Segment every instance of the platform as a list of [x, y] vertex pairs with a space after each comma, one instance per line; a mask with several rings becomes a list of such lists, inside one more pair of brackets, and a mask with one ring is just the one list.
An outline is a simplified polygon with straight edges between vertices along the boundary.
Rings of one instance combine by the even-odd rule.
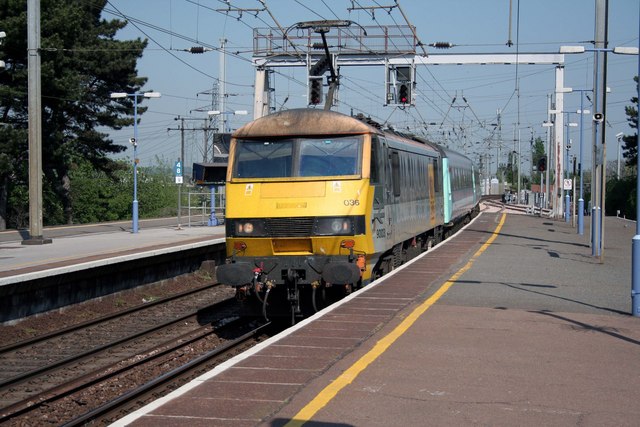
[[[143, 228], [135, 234], [126, 229], [113, 228], [105, 232], [94, 232], [91, 226], [79, 226], [76, 234], [52, 238], [52, 243], [39, 245], [23, 245], [19, 233], [12, 241], [7, 237], [0, 244], [0, 286], [40, 277], [115, 263], [119, 260], [144, 257], [205, 245], [224, 242], [224, 226], [209, 227], [205, 226], [180, 227], [170, 226]], [[46, 229], [44, 237], [48, 237]]]
[[26, 317], [96, 298], [192, 272], [200, 268], [205, 261], [210, 264], [224, 262], [224, 226], [197, 226], [191, 227], [161, 226], [140, 228], [139, 232], [134, 234], [126, 229], [101, 224], [96, 226], [77, 226], [45, 230], [44, 238], [50, 238], [49, 232], [56, 235], [49, 244], [22, 244], [22, 235], [15, 232], [2, 232], [0, 238], [0, 322], [14, 322]]
[[636, 426], [640, 415], [636, 399], [640, 385], [640, 319], [631, 316], [631, 239], [635, 233], [635, 223], [607, 217], [604, 262], [592, 257], [587, 236], [580, 236], [566, 223], [533, 216], [484, 213], [458, 235], [346, 299], [280, 335], [235, 358], [145, 408], [115, 423], [119, 426], [241, 426], [322, 425], [347, 426], [434, 425], [536, 425]]

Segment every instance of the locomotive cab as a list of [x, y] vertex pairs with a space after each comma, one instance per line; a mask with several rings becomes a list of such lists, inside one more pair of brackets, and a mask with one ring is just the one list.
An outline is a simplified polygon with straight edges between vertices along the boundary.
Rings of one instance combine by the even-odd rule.
[[[368, 200], [368, 159], [365, 150], [370, 150], [370, 137], [364, 133], [370, 129], [365, 124], [334, 126], [347, 116], [330, 113], [331, 123], [323, 123], [328, 116], [307, 110], [291, 110], [275, 116], [283, 119], [276, 127], [273, 116], [268, 116], [242, 128], [233, 135], [226, 190], [227, 195], [226, 226], [228, 263], [218, 267], [217, 276], [220, 282], [236, 287], [239, 295], [252, 294], [265, 295], [266, 290], [286, 290], [293, 312], [299, 313], [300, 290], [336, 285], [355, 286], [361, 281], [366, 255], [366, 207]], [[319, 119], [308, 123], [309, 114]]]

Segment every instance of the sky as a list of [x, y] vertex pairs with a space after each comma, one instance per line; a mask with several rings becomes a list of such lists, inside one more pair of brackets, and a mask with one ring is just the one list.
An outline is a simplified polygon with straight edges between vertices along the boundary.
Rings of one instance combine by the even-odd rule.
[[[252, 120], [255, 73], [252, 57], [254, 28], [281, 27], [288, 28], [299, 22], [328, 19], [350, 20], [364, 28], [412, 24], [421, 43], [449, 42], [456, 46], [445, 51], [426, 46], [427, 54], [557, 53], [560, 46], [577, 45], [593, 48], [596, 0], [286, 0], [109, 0], [102, 15], [106, 19], [127, 19], [129, 24], [116, 35], [120, 39], [149, 39], [148, 46], [138, 64], [138, 74], [149, 78], [142, 91], [159, 91], [163, 96], [143, 101], [148, 110], [139, 120], [137, 151], [141, 166], [151, 166], [160, 161], [172, 163], [180, 156], [180, 137], [178, 117], [186, 118], [185, 129], [202, 128], [209, 109], [217, 110], [210, 93], [219, 84], [221, 56], [225, 56], [226, 72], [227, 112], [247, 110], [249, 115], [226, 115], [233, 130]], [[480, 155], [490, 155], [491, 169], [495, 171], [498, 152], [500, 164], [506, 162], [508, 151], [517, 150], [519, 139], [523, 162], [530, 161], [529, 143], [533, 137], [546, 139], [547, 97], [554, 91], [555, 70], [553, 65], [421, 65], [416, 68], [416, 106], [403, 109], [385, 105], [384, 67], [342, 67], [338, 103], [334, 110], [347, 114], [362, 113], [402, 131], [412, 132], [464, 152], [477, 161]], [[607, 141], [617, 146], [615, 134], [635, 134], [628, 124], [624, 109], [637, 93], [633, 78], [638, 72], [638, 56], [608, 54]], [[636, 0], [609, 0], [609, 47], [625, 46], [638, 47], [640, 2]], [[281, 67], [272, 76], [276, 110], [307, 107], [306, 68]], [[565, 87], [589, 90], [593, 87], [593, 52], [565, 56]], [[204, 131], [188, 129], [185, 133], [185, 161], [186, 165], [203, 160]], [[580, 91], [565, 96], [565, 112], [580, 109]], [[132, 127], [110, 134], [116, 143], [127, 144], [134, 131]], [[570, 127], [571, 155], [578, 156], [579, 127]], [[591, 119], [584, 121], [584, 148], [590, 145]], [[193, 46], [213, 48], [201, 55], [183, 51]], [[492, 130], [500, 110], [502, 129], [501, 136]], [[585, 148], [583, 163], [590, 168], [589, 149]], [[608, 158], [615, 161], [617, 149], [608, 148]], [[571, 122], [578, 122], [578, 114], [568, 116]], [[124, 154], [130, 158], [134, 156], [130, 147]], [[226, 40], [224, 51], [219, 50], [222, 40]], [[585, 109], [593, 110], [585, 97]]]

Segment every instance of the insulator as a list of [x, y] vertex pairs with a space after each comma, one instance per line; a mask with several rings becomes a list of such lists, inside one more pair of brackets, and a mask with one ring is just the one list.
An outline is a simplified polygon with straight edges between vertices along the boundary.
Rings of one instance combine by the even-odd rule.
[[438, 49], [445, 49], [452, 48], [454, 45], [452, 43], [448, 42], [437, 42], [430, 44], [430, 46], [435, 48]]
[[324, 49], [324, 43], [313, 43], [312, 46], [313, 49], [319, 50]]
[[203, 46], [194, 46], [189, 49], [189, 52], [195, 54], [200, 54], [204, 53], [205, 49]]

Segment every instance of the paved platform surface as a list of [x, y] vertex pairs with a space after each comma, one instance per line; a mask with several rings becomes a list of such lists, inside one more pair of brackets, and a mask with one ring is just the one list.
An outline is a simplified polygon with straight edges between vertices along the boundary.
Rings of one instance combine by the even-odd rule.
[[461, 234], [370, 287], [365, 288], [343, 304], [260, 346], [255, 352], [234, 359], [164, 399], [121, 421], [115, 425], [158, 426], [198, 425], [243, 426], [319, 425], [330, 426], [468, 425], [637, 426], [640, 414], [637, 396], [640, 389], [640, 319], [631, 315], [631, 239], [635, 233], [635, 223], [607, 217], [603, 263], [592, 257], [587, 236], [579, 236], [567, 223], [531, 216], [484, 213]]
[[18, 235], [15, 241], [0, 241], [0, 285], [22, 281], [31, 276], [51, 274], [55, 271], [88, 268], [94, 265], [118, 262], [119, 257], [146, 256], [184, 249], [185, 246], [190, 247], [224, 241], [224, 226], [209, 227], [205, 226], [183, 226], [179, 229], [174, 226], [141, 228], [138, 233], [132, 233], [128, 230], [121, 230], [95, 233], [88, 229], [75, 235], [53, 238], [51, 244], [33, 245], [22, 245]]
[[[603, 265], [592, 259], [590, 248], [563, 223], [513, 215], [508, 217], [497, 239], [432, 307], [428, 310], [385, 352], [327, 404], [311, 417], [312, 422], [330, 425], [380, 426], [390, 425], [595, 426], [638, 426], [640, 414], [637, 398], [640, 381], [640, 318], [630, 317], [630, 250], [633, 233], [622, 220], [607, 221], [608, 244]], [[311, 383], [264, 425], [282, 425], [319, 394], [323, 388], [357, 362], [370, 346], [363, 347], [336, 364], [320, 378]], [[403, 316], [378, 333], [369, 345], [393, 329]]]

